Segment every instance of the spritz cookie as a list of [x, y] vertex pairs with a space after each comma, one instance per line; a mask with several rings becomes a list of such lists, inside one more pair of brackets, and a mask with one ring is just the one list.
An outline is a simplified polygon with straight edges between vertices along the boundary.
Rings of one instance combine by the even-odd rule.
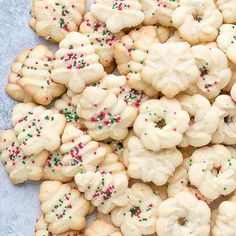
[[121, 232], [116, 228], [113, 225], [101, 220], [95, 220], [95, 221], [91, 223], [85, 231], [84, 234], [84, 236], [118, 236], [122, 236]]
[[207, 145], [211, 140], [213, 135], [216, 131], [219, 125], [220, 119], [222, 114], [221, 110], [216, 107], [211, 105], [207, 98], [199, 94], [196, 94], [192, 96], [181, 94], [176, 97], [180, 103], [183, 109], [188, 113], [191, 118], [190, 122], [189, 127], [185, 133], [181, 142], [179, 146], [184, 147], [188, 147], [189, 145], [195, 147], [199, 147]]
[[120, 97], [117, 97], [117, 94], [111, 89], [102, 89], [104, 88], [90, 86], [85, 89], [80, 98], [77, 108], [77, 115], [85, 120], [84, 123], [88, 130], [89, 135], [95, 140], [104, 140], [110, 138], [117, 140], [121, 140], [125, 138], [128, 134], [128, 128], [131, 127], [137, 115], [138, 109], [126, 103], [126, 101]]
[[215, 4], [213, 0], [179, 0], [179, 7], [176, 8], [172, 15], [173, 25], [177, 28], [179, 32], [181, 37], [188, 42], [193, 45], [195, 44], [214, 41], [218, 34], [218, 30], [221, 25], [223, 21], [223, 17], [219, 10], [217, 9]]
[[220, 27], [219, 34], [217, 41], [218, 47], [223, 51], [224, 51], [227, 56], [232, 62], [236, 64], [236, 25], [234, 24], [224, 24]]
[[43, 151], [38, 154], [27, 156], [23, 153], [14, 131], [12, 130], [5, 130], [0, 133], [0, 159], [5, 169], [9, 176], [10, 180], [13, 184], [18, 184], [28, 180], [38, 180], [42, 178], [43, 174], [43, 167], [48, 155], [47, 151]]
[[62, 170], [63, 174], [69, 177], [73, 177], [79, 172], [91, 171], [95, 171], [98, 165], [104, 160], [106, 154], [106, 150], [103, 146], [102, 148], [99, 143], [91, 140], [93, 139], [87, 134], [82, 131], [78, 128], [71, 124], [68, 124], [66, 127], [62, 136], [62, 144], [60, 150], [63, 155], [62, 162]]
[[229, 63], [229, 67], [231, 70], [231, 77], [229, 82], [225, 88], [222, 90], [229, 92], [231, 89], [234, 83], [236, 83], [236, 64], [235, 64], [229, 60], [228, 63]]
[[213, 135], [212, 140], [213, 143], [223, 143], [229, 145], [231, 145], [236, 144], [236, 104], [229, 95], [221, 95], [216, 98], [214, 104], [213, 102], [213, 106], [215, 106], [221, 110], [222, 112], [218, 129], [216, 131]]
[[113, 210], [111, 214], [111, 218], [114, 225], [121, 228], [121, 230], [124, 236], [139, 236], [153, 234], [155, 231], [155, 224], [157, 217], [157, 208], [161, 201], [160, 197], [154, 194], [152, 189], [148, 185], [140, 183], [137, 183], [132, 185], [132, 186], [128, 191], [128, 201], [124, 207], [118, 207]]
[[235, 104], [236, 102], [236, 82], [232, 87], [231, 91], [230, 92], [231, 97]]
[[154, 151], [158, 151], [165, 148], [172, 148], [179, 144], [182, 141], [184, 132], [188, 129], [190, 120], [188, 113], [182, 109], [180, 103], [175, 99], [167, 99], [165, 96], [160, 99], [152, 99], [145, 102], [141, 105], [139, 114], [135, 121], [133, 126], [135, 134], [140, 138], [145, 148]]
[[200, 76], [199, 70], [198, 70], [195, 59], [190, 46], [187, 42], [171, 42], [169, 43], [153, 43], [146, 58], [144, 63], [144, 67], [142, 71], [142, 76], [143, 80], [151, 85], [158, 91], [162, 92], [167, 98], [172, 98], [182, 91], [186, 90], [190, 85], [197, 81]]
[[188, 192], [180, 192], [172, 198], [169, 198], [161, 203], [158, 208], [158, 217], [156, 225], [156, 228], [158, 236], [178, 236], [183, 235], [204, 236], [208, 236], [210, 231], [210, 222], [211, 212], [207, 204], [203, 201], [199, 200], [192, 194]]
[[41, 208], [42, 212], [45, 216], [45, 220], [48, 224], [48, 228], [51, 233], [56, 234], [64, 233], [68, 231], [73, 230], [79, 231], [85, 226], [86, 222], [85, 216], [88, 214], [89, 210], [90, 204], [78, 190], [74, 188], [69, 184], [63, 184], [57, 181], [44, 181], [40, 186], [40, 192], [39, 197], [41, 204]]
[[128, 186], [128, 179], [124, 173], [115, 173], [103, 171], [99, 171], [95, 172], [87, 171], [89, 172], [79, 173], [75, 176], [75, 181], [78, 186], [79, 191], [84, 192], [85, 198], [90, 201], [96, 207], [98, 211], [102, 213], [107, 214], [112, 211], [115, 207], [120, 206], [125, 206], [128, 200], [126, 193]]
[[189, 168], [189, 179], [191, 184], [195, 185], [202, 195], [212, 201], [216, 199], [221, 195], [227, 195], [231, 193], [235, 190], [236, 186], [236, 162], [235, 155], [228, 149], [222, 145], [216, 145], [209, 147], [204, 147], [200, 148], [193, 153], [191, 157], [191, 164]]
[[90, 9], [92, 15], [101, 21], [105, 23], [108, 30], [112, 32], [113, 33], [117, 33], [123, 29], [127, 28], [131, 28], [137, 26], [142, 23], [144, 19], [144, 15], [142, 11], [142, 6], [139, 2], [138, 0], [96, 0]]
[[35, 0], [33, 2], [32, 9], [31, 13], [32, 17], [29, 22], [29, 25], [36, 31], [38, 35], [43, 37], [48, 40], [57, 43], [59, 42], [69, 34], [69, 32], [78, 31], [78, 28], [82, 20], [82, 18], [85, 12], [86, 4], [86, 0]]
[[95, 48], [96, 52], [99, 57], [100, 64], [101, 63], [104, 67], [105, 71], [108, 73], [112, 73], [116, 65], [114, 61], [113, 48], [114, 43], [116, 43], [124, 34], [125, 33], [121, 32], [114, 34], [110, 32], [107, 28], [105, 23], [100, 21], [91, 14], [91, 12], [88, 12], [84, 17], [83, 21], [80, 26], [80, 32], [88, 37], [91, 43]]
[[128, 84], [132, 88], [138, 90], [143, 91], [149, 96], [153, 96], [157, 95], [157, 91], [150, 85], [143, 81], [142, 78], [141, 73], [144, 66], [144, 62], [148, 54], [149, 49], [154, 41], [163, 43], [168, 39], [169, 35], [169, 31], [166, 27], [146, 26], [142, 26], [141, 28], [133, 30], [127, 35], [123, 36], [120, 41], [114, 44], [114, 54], [117, 65], [118, 72], [122, 75], [126, 75]]
[[91, 83], [96, 82], [102, 78], [104, 74], [104, 70], [102, 65], [98, 62], [99, 58], [95, 52], [95, 48], [91, 44], [90, 40], [86, 36], [81, 34], [77, 32], [72, 32], [65, 37], [59, 44], [59, 50], [55, 54], [54, 68], [52, 71], [52, 79], [57, 82], [66, 85], [72, 92], [79, 93], [83, 91], [86, 85]]
[[175, 148], [161, 150], [157, 152], [152, 151], [145, 149], [145, 148], [139, 138], [134, 136], [129, 139], [127, 148], [123, 154], [127, 160], [128, 164], [128, 168], [127, 172], [130, 177], [136, 179], [140, 179], [145, 182], [152, 182], [156, 185], [159, 186], [163, 185], [167, 183], [169, 177], [174, 174], [175, 169], [182, 163], [183, 159], [181, 152]]
[[235, 0], [216, 0], [216, 4], [218, 7], [218, 8], [222, 13], [224, 21], [224, 23], [236, 23], [236, 4]]
[[44, 150], [51, 151], [55, 151], [60, 145], [60, 136], [64, 129], [66, 121], [63, 115], [41, 106], [37, 106], [31, 103], [20, 103], [13, 108], [12, 121], [20, 147], [25, 155], [38, 154]]

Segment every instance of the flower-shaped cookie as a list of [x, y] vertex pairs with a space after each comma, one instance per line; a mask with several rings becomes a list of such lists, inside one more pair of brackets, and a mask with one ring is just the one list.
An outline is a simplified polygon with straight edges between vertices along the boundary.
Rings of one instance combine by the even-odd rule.
[[44, 181], [40, 186], [40, 191], [39, 198], [41, 202], [41, 210], [45, 216], [45, 220], [48, 224], [48, 230], [53, 234], [57, 234], [64, 233], [68, 231], [73, 230], [79, 231], [85, 226], [86, 222], [85, 216], [88, 214], [89, 210], [90, 204], [78, 190], [74, 188], [69, 184], [63, 184], [57, 181]]
[[220, 32], [218, 37], [217, 39], [217, 43], [219, 48], [224, 51], [227, 56], [232, 62], [236, 64], [236, 25], [232, 24], [223, 24], [220, 28], [219, 32]]
[[98, 62], [99, 58], [95, 52], [95, 48], [91, 44], [90, 40], [86, 36], [81, 34], [77, 32], [71, 32], [61, 41], [59, 45], [59, 50], [55, 54], [54, 68], [52, 71], [52, 79], [57, 82], [66, 85], [72, 91], [76, 93], [82, 92], [87, 84], [91, 83], [96, 82], [102, 78], [104, 74], [104, 70], [102, 65]]
[[183, 158], [181, 152], [175, 148], [162, 150], [158, 152], [155, 152], [145, 149], [143, 145], [139, 139], [135, 135], [129, 139], [127, 148], [124, 153], [125, 159], [127, 159], [128, 165], [128, 174], [131, 178], [140, 179], [145, 182], [151, 182], [151, 181], [155, 184], [159, 186], [163, 185], [167, 182], [169, 177], [173, 174], [175, 170], [182, 162]]
[[173, 25], [178, 29], [180, 36], [191, 44], [195, 44], [213, 41], [215, 40], [218, 34], [218, 28], [222, 25], [223, 17], [219, 10], [217, 9], [213, 0], [179, 0], [179, 7], [176, 8], [172, 15]]
[[16, 100], [24, 102], [35, 101], [40, 104], [44, 105], [48, 105], [54, 98], [59, 96], [65, 92], [65, 88], [63, 85], [53, 82], [51, 78], [51, 71], [53, 67], [54, 54], [44, 45], [39, 45], [34, 48], [27, 49], [17, 57], [15, 62], [12, 67], [12, 71], [8, 78], [9, 83], [7, 84], [6, 89], [7, 93]]
[[14, 131], [12, 130], [5, 130], [0, 133], [0, 159], [6, 171], [9, 175], [10, 180], [13, 184], [17, 184], [29, 180], [38, 180], [42, 178], [43, 174], [43, 166], [46, 160], [48, 155], [47, 151], [43, 151], [38, 154], [27, 156], [23, 153]]
[[31, 13], [32, 17], [29, 22], [29, 25], [36, 31], [38, 35], [43, 37], [48, 40], [57, 43], [59, 42], [69, 34], [69, 32], [78, 31], [78, 28], [82, 20], [82, 16], [84, 15], [86, 6], [86, 0], [59, 0], [61, 1], [55, 0], [35, 0], [33, 2], [32, 9]]
[[204, 236], [208, 236], [210, 231], [210, 222], [211, 212], [207, 204], [202, 201], [197, 199], [193, 194], [186, 192], [180, 192], [172, 198], [169, 198], [161, 203], [158, 208], [158, 214], [159, 218], [157, 220], [156, 228], [158, 236], [174, 236], [181, 235]]
[[117, 97], [117, 94], [111, 89], [105, 89], [97, 87], [90, 86], [85, 89], [80, 98], [77, 108], [77, 113], [79, 117], [85, 119], [84, 124], [88, 128], [88, 132], [94, 140], [104, 140], [108, 138], [112, 138], [116, 140], [121, 140], [125, 138], [128, 134], [128, 127], [132, 126], [133, 123], [137, 115], [137, 108], [127, 104], [126, 101], [121, 98]]
[[149, 52], [144, 63], [144, 68], [142, 72], [142, 76], [143, 80], [152, 85], [157, 91], [161, 91], [163, 94], [169, 98], [172, 98], [180, 92], [186, 90], [192, 83], [196, 82], [200, 75], [197, 65], [189, 44], [186, 42], [174, 42], [172, 43], [153, 43], [149, 50]]
[[60, 114], [49, 109], [45, 109], [45, 108], [41, 106], [37, 106], [31, 103], [20, 103], [13, 108], [12, 123], [18, 139], [20, 147], [25, 155], [38, 154], [44, 150], [55, 151], [60, 145], [60, 135], [62, 134], [66, 121], [63, 115]]
[[94, 47], [99, 58], [100, 63], [104, 66], [104, 68], [107, 73], [111, 73], [114, 70], [115, 66], [113, 51], [113, 45], [116, 41], [120, 39], [120, 37], [124, 35], [124, 33], [120, 32], [116, 34], [111, 33], [107, 28], [105, 23], [102, 22], [95, 18], [91, 13], [92, 12], [88, 12], [84, 17], [83, 21], [80, 26], [80, 32], [87, 35], [88, 38], [90, 39], [91, 43]]
[[86, 134], [78, 128], [71, 124], [68, 124], [66, 127], [62, 136], [62, 144], [60, 148], [61, 153], [64, 155], [62, 161], [62, 170], [63, 174], [70, 177], [74, 177], [78, 172], [91, 171], [95, 171], [97, 167], [103, 160], [106, 154], [106, 149], [100, 146], [98, 142], [92, 140], [90, 136]]
[[220, 121], [220, 117], [222, 113], [216, 106], [212, 106], [208, 100], [208, 99], [199, 94], [196, 94], [192, 96], [183, 94], [176, 96], [181, 105], [183, 110], [185, 110], [189, 114], [191, 118], [188, 130], [184, 134], [182, 142], [180, 144], [181, 147], [187, 147], [190, 145], [195, 147], [199, 147], [207, 145], [211, 141], [213, 133], [217, 130]]
[[138, 0], [96, 0], [94, 4], [91, 7], [91, 14], [102, 22], [104, 22], [109, 31], [113, 33], [117, 33], [123, 29], [127, 28], [131, 28], [136, 26], [140, 24], [144, 19], [144, 15], [142, 11], [142, 5], [140, 4]]
[[164, 97], [158, 100], [154, 99], [149, 100], [143, 103], [140, 108], [140, 113], [136, 119], [134, 123], [134, 131], [136, 135], [140, 138], [145, 148], [154, 151], [158, 151], [164, 148], [173, 148], [181, 142], [183, 137], [183, 133], [187, 130], [189, 126], [190, 118], [187, 112], [182, 109], [180, 103], [175, 99], [168, 99]]
[[145, 26], [141, 27], [141, 28], [133, 30], [127, 35], [123, 36], [120, 41], [114, 44], [114, 55], [116, 60], [117, 66], [119, 73], [127, 77], [128, 84], [131, 88], [144, 91], [147, 95], [152, 96], [156, 95], [157, 93], [153, 87], [142, 80], [141, 74], [144, 64], [145, 59], [148, 55], [149, 49], [154, 41], [161, 42], [161, 43], [165, 42], [168, 38], [169, 34], [169, 30], [165, 27]]
[[85, 198], [90, 201], [93, 205], [97, 207], [97, 210], [105, 214], [110, 212], [117, 206], [124, 206], [127, 202], [127, 197], [126, 193], [128, 186], [128, 180], [125, 174], [121, 173], [114, 173], [103, 171], [92, 172], [88, 171], [89, 172], [79, 173], [75, 176], [75, 181], [78, 186], [78, 189], [82, 192], [84, 192]]
[[145, 17], [144, 22], [142, 22], [146, 25], [154, 25], [158, 23], [164, 26], [171, 27], [169, 26], [173, 26], [172, 16], [173, 12], [178, 6], [179, 0], [157, 0], [159, 1], [151, 0], [140, 0], [140, 2], [142, 5], [142, 9], [144, 13]]
[[231, 91], [230, 92], [231, 97], [235, 104], [236, 102], [236, 82], [232, 87]]
[[107, 235], [112, 236], [122, 236], [121, 232], [116, 228], [113, 225], [101, 220], [96, 220], [91, 224], [90, 224], [86, 230], [85, 229], [84, 236], [103, 236]]
[[155, 223], [157, 216], [157, 208], [161, 201], [160, 197], [154, 194], [152, 190], [148, 185], [140, 183], [136, 183], [127, 191], [128, 195], [128, 201], [124, 207], [117, 207], [112, 211], [111, 216], [112, 221], [116, 226], [121, 228], [123, 235], [136, 236], [148, 235], [155, 232]]
[[218, 8], [222, 13], [224, 19], [224, 23], [236, 23], [236, 4], [235, 0], [216, 0], [216, 4], [218, 7]]
[[189, 179], [191, 184], [195, 185], [202, 195], [212, 201], [216, 199], [221, 195], [227, 195], [234, 191], [236, 187], [236, 158], [231, 151], [222, 145], [216, 145], [209, 147], [204, 147], [200, 148], [193, 153], [191, 157], [191, 164], [189, 168]]
[[231, 145], [236, 144], [236, 104], [229, 95], [221, 95], [219, 96], [218, 96], [213, 104], [213, 106], [215, 106], [221, 110], [222, 110], [222, 114], [220, 118], [220, 122], [217, 131], [213, 134], [212, 138], [212, 142], [215, 143], [223, 143], [229, 145]]

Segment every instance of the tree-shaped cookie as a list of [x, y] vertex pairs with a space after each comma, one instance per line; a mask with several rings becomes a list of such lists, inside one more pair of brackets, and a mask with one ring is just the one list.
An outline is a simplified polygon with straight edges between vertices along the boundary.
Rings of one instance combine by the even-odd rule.
[[118, 97], [116, 93], [110, 89], [102, 89], [104, 88], [90, 86], [85, 89], [80, 98], [77, 108], [77, 113], [79, 117], [85, 119], [84, 124], [88, 129], [88, 132], [94, 140], [104, 140], [111, 137], [116, 140], [121, 140], [125, 138], [128, 134], [128, 127], [131, 127], [137, 115], [137, 108], [127, 104], [122, 98]]
[[86, 0], [35, 0], [33, 2], [32, 9], [31, 13], [32, 17], [29, 22], [29, 25], [36, 31], [38, 35], [43, 37], [46, 39], [56, 43], [60, 42], [70, 32], [74, 31], [78, 31], [78, 28], [82, 20], [82, 16], [84, 15], [86, 6]]
[[75, 176], [79, 172], [91, 171], [95, 171], [97, 167], [103, 160], [106, 154], [106, 150], [103, 146], [102, 148], [99, 143], [91, 140], [93, 139], [87, 134], [86, 134], [78, 128], [71, 124], [68, 124], [66, 127], [62, 136], [62, 144], [60, 148], [61, 152], [64, 156], [62, 160], [62, 171], [64, 175], [71, 177]]
[[113, 210], [111, 214], [111, 218], [114, 225], [121, 228], [123, 235], [138, 236], [147, 235], [155, 233], [155, 224], [157, 217], [157, 208], [161, 201], [160, 197], [154, 194], [152, 190], [148, 185], [140, 183], [135, 183], [128, 191], [128, 200], [127, 204], [123, 207], [118, 207]]
[[97, 0], [91, 7], [91, 11], [92, 15], [101, 21], [105, 23], [109, 31], [113, 33], [117, 33], [123, 29], [127, 28], [131, 28], [136, 26], [140, 24], [144, 19], [144, 15], [142, 11], [142, 5], [140, 4], [138, 0]]
[[128, 179], [124, 173], [115, 173], [103, 171], [91, 172], [90, 170], [89, 172], [79, 173], [75, 176], [75, 181], [78, 186], [79, 190], [84, 193], [86, 199], [90, 201], [93, 205], [97, 207], [97, 210], [105, 214], [110, 212], [117, 206], [124, 206], [127, 202], [127, 197], [126, 193], [128, 186]]
[[80, 231], [85, 225], [86, 221], [85, 217], [89, 211], [90, 204], [78, 190], [74, 188], [69, 184], [63, 184], [57, 181], [44, 181], [40, 187], [40, 191], [39, 198], [41, 202], [41, 211], [45, 216], [45, 220], [48, 224], [48, 230], [53, 234], [57, 234], [64, 233], [68, 231], [73, 230]]
[[127, 82], [131, 88], [144, 91], [147, 95], [152, 96], [156, 95], [157, 91], [148, 84], [142, 80], [141, 72], [143, 68], [144, 62], [148, 54], [149, 49], [154, 41], [161, 42], [161, 43], [165, 42], [168, 38], [169, 34], [169, 30], [167, 28], [163, 27], [147, 26], [143, 26], [143, 27], [133, 30], [127, 35], [123, 36], [120, 41], [114, 44], [114, 54], [117, 65], [117, 68], [120, 74], [127, 76]]
[[39, 45], [34, 48], [27, 49], [17, 57], [15, 62], [12, 67], [11, 72], [8, 78], [9, 82], [6, 87], [6, 91], [10, 96], [19, 101], [25, 102], [29, 102], [31, 100], [43, 105], [47, 105], [51, 103], [52, 99], [59, 96], [65, 92], [65, 88], [63, 85], [53, 82], [51, 78], [51, 73], [53, 66], [54, 55], [45, 45]]
[[14, 184], [22, 183], [27, 180], [38, 180], [42, 178], [43, 174], [43, 166], [46, 160], [48, 155], [47, 151], [43, 151], [38, 154], [27, 156], [23, 153], [14, 131], [12, 130], [5, 130], [0, 133], [0, 159], [4, 166], [6, 171], [9, 175], [10, 181]]
[[23, 104], [25, 103], [21, 103], [16, 105], [13, 109], [12, 122], [15, 131], [21, 148], [25, 155], [38, 154], [44, 150], [55, 151], [60, 145], [60, 136], [63, 132], [66, 121], [63, 115], [60, 114], [49, 109], [45, 109], [45, 108], [41, 106], [37, 106], [31, 103]]
[[59, 50], [55, 54], [54, 68], [52, 71], [52, 76], [53, 80], [57, 82], [66, 85], [72, 92], [79, 93], [83, 91], [86, 85], [91, 83], [96, 82], [101, 79], [104, 75], [104, 71], [103, 67], [99, 62], [99, 57], [95, 52], [95, 48], [92, 46], [90, 41], [86, 35], [83, 35], [77, 32], [72, 32], [62, 40], [59, 45]]
[[113, 51], [113, 44], [119, 40], [121, 36], [125, 35], [123, 34], [125, 33], [121, 32], [114, 34], [112, 33], [107, 29], [106, 24], [100, 21], [91, 14], [91, 12], [88, 12], [84, 17], [83, 21], [80, 26], [80, 32], [85, 35], [90, 39], [91, 43], [95, 48], [97, 55], [98, 53], [100, 63], [104, 66], [105, 72], [110, 73], [114, 70], [115, 66]]

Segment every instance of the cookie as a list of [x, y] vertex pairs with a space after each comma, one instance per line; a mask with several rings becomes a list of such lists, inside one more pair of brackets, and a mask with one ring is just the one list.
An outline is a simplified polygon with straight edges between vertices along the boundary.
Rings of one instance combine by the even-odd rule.
[[219, 10], [217, 9], [215, 4], [213, 0], [179, 0], [179, 7], [176, 8], [172, 15], [173, 26], [177, 28], [181, 37], [188, 42], [193, 45], [195, 44], [214, 41], [218, 35], [218, 30], [221, 25], [223, 21], [223, 17]]
[[84, 236], [108, 236], [106, 235], [113, 236], [122, 236], [121, 232], [116, 228], [112, 225], [104, 221], [98, 220], [96, 220], [92, 223], [91, 223], [85, 231], [84, 234]]
[[172, 42], [167, 43], [153, 43], [149, 50], [149, 52], [144, 63], [144, 67], [142, 71], [142, 77], [144, 81], [153, 86], [156, 90], [162, 92], [167, 98], [172, 98], [182, 91], [186, 90], [190, 85], [197, 81], [200, 76], [200, 73], [197, 67], [195, 59], [190, 46], [187, 42]]
[[191, 157], [191, 164], [189, 168], [189, 179], [192, 185], [196, 186], [200, 193], [207, 198], [212, 201], [216, 199], [221, 195], [227, 195], [231, 193], [235, 190], [236, 182], [236, 164], [235, 153], [231, 152], [230, 149], [222, 145], [214, 145], [210, 147], [204, 147], [200, 148], [193, 153]]
[[232, 100], [230, 96], [226, 95], [221, 95], [216, 98], [214, 104], [213, 102], [213, 106], [215, 106], [221, 110], [222, 110], [222, 114], [220, 118], [220, 121], [219, 126], [216, 131], [213, 135], [212, 138], [212, 142], [215, 143], [223, 143], [229, 145], [231, 145], [236, 144], [236, 116], [236, 105], [234, 101]]
[[135, 134], [139, 137], [145, 148], [154, 151], [158, 151], [164, 148], [172, 148], [179, 144], [182, 141], [184, 132], [188, 129], [190, 120], [188, 113], [182, 109], [180, 103], [175, 99], [167, 99], [165, 96], [160, 99], [152, 99], [145, 102], [141, 105], [139, 114], [134, 123], [133, 127]]
[[232, 87], [232, 88], [230, 92], [231, 98], [234, 102], [235, 104], [236, 102], [236, 82]]
[[45, 109], [45, 108], [41, 106], [37, 106], [31, 103], [21, 103], [16, 105], [13, 109], [12, 120], [12, 125], [14, 126], [14, 130], [18, 139], [20, 147], [25, 155], [38, 154], [44, 150], [51, 151], [55, 151], [60, 145], [60, 135], [62, 134], [66, 121], [63, 115], [57, 113], [49, 109]]
[[12, 130], [5, 130], [0, 133], [0, 159], [5, 169], [9, 176], [10, 180], [13, 184], [18, 184], [24, 182], [28, 180], [38, 180], [42, 178], [43, 174], [43, 166], [46, 160], [48, 155], [47, 151], [43, 151], [37, 154], [26, 156], [23, 152], [18, 141], [14, 131]]
[[40, 192], [39, 197], [41, 204], [41, 208], [42, 212], [45, 216], [45, 220], [48, 224], [48, 230], [53, 234], [59, 234], [64, 233], [71, 230], [79, 231], [85, 226], [86, 222], [85, 216], [88, 214], [90, 204], [78, 190], [74, 188], [69, 184], [63, 184], [57, 181], [44, 181], [40, 186]]
[[218, 47], [223, 51], [224, 51], [227, 56], [232, 62], [236, 64], [236, 35], [236, 25], [234, 24], [224, 24], [220, 27], [219, 34], [217, 41]]
[[70, 177], [74, 177], [78, 172], [92, 171], [92, 172], [96, 170], [97, 166], [102, 162], [106, 154], [106, 150], [103, 146], [102, 148], [99, 143], [95, 141], [92, 141], [91, 137], [78, 128], [71, 124], [68, 124], [66, 127], [62, 136], [62, 144], [60, 150], [63, 155], [62, 162], [62, 173], [66, 176]]
[[55, 43], [57, 43], [64, 39], [70, 32], [74, 31], [78, 31], [78, 28], [82, 20], [82, 18], [85, 12], [86, 4], [86, 0], [59, 0], [61, 1], [55, 0], [35, 0], [33, 2], [31, 14], [32, 18], [30, 19], [29, 24], [36, 32], [40, 36]]
[[87, 127], [89, 135], [94, 139], [98, 141], [108, 139], [106, 138], [111, 138], [115, 140], [121, 140], [125, 138], [128, 134], [128, 128], [131, 127], [137, 115], [137, 108], [127, 104], [122, 98], [117, 97], [116, 93], [110, 89], [102, 89], [104, 88], [90, 86], [85, 89], [80, 98], [77, 108], [77, 115], [85, 120], [83, 124]]
[[96, 52], [99, 57], [99, 60], [102, 65], [107, 73], [112, 73], [116, 65], [114, 61], [113, 48], [113, 44], [117, 42], [124, 34], [122, 31], [115, 34], [112, 33], [107, 29], [106, 24], [100, 21], [91, 14], [91, 12], [89, 12], [85, 14], [83, 21], [80, 26], [80, 32], [88, 37], [91, 43], [94, 47]]
[[163, 185], [167, 183], [169, 177], [173, 174], [175, 170], [182, 162], [183, 158], [181, 152], [175, 148], [171, 149], [167, 149], [156, 152], [151, 151], [146, 149], [138, 137], [134, 136], [129, 139], [127, 148], [124, 153], [124, 155], [128, 162], [128, 168], [127, 172], [130, 177], [136, 179], [140, 179], [145, 182], [153, 182], [155, 185], [159, 186]]
[[143, 91], [149, 96], [153, 96], [157, 95], [157, 91], [144, 81], [142, 79], [141, 73], [143, 69], [144, 63], [149, 51], [149, 49], [154, 41], [163, 43], [168, 39], [169, 35], [169, 31], [166, 27], [145, 26], [141, 27], [141, 28], [133, 30], [127, 35], [123, 36], [120, 41], [114, 44], [114, 55], [117, 65], [117, 69], [120, 74], [126, 76], [128, 85], [132, 88], [138, 90]]
[[216, 3], [216, 4], [218, 8], [222, 13], [224, 21], [224, 23], [236, 23], [236, 2], [233, 0], [217, 0]]
[[117, 33], [123, 29], [127, 28], [131, 28], [139, 25], [144, 19], [144, 15], [142, 11], [142, 6], [139, 2], [138, 0], [97, 0], [93, 5], [92, 3], [90, 10], [91, 10], [91, 14], [99, 20], [105, 23], [108, 30], [113, 33]]
[[183, 109], [188, 113], [191, 118], [190, 122], [189, 127], [183, 136], [183, 139], [179, 145], [179, 146], [184, 147], [192, 146], [195, 147], [199, 147], [207, 145], [211, 140], [213, 135], [216, 131], [219, 125], [222, 112], [216, 106], [212, 106], [208, 100], [208, 99], [203, 96], [199, 94], [196, 94], [192, 96], [181, 94], [176, 97], [180, 103]]
[[111, 138], [104, 141], [104, 143], [108, 145], [109, 145], [112, 150], [113, 153], [116, 154], [119, 158], [119, 160], [122, 160], [122, 158], [124, 150], [124, 145], [122, 141], [120, 141], [112, 140]]
[[234, 83], [236, 83], [236, 64], [232, 63], [229, 59], [228, 63], [229, 67], [231, 70], [231, 77], [229, 82], [225, 88], [223, 90], [228, 92], [229, 91], [230, 91]]
[[77, 32], [71, 32], [61, 41], [59, 45], [59, 50], [55, 54], [54, 68], [52, 71], [52, 79], [56, 82], [66, 85], [70, 90], [76, 93], [79, 93], [83, 91], [86, 85], [91, 83], [96, 82], [101, 79], [104, 75], [104, 71], [103, 67], [99, 62], [99, 57], [95, 52], [95, 48], [91, 44], [90, 40], [86, 36], [81, 34]]
[[103, 171], [99, 171], [95, 172], [87, 171], [89, 172], [78, 173], [75, 177], [75, 181], [78, 186], [78, 189], [82, 192], [84, 192], [85, 198], [91, 202], [95, 206], [96, 206], [98, 211], [102, 213], [106, 214], [110, 212], [117, 206], [124, 206], [128, 200], [126, 193], [128, 186], [128, 180], [125, 174], [121, 173], [115, 173]]
[[138, 236], [147, 235], [151, 234], [155, 232], [155, 224], [157, 217], [157, 208], [161, 201], [160, 197], [154, 194], [152, 190], [148, 185], [140, 183], [135, 183], [128, 191], [128, 203], [123, 207], [118, 207], [113, 210], [111, 214], [111, 218], [114, 225], [121, 228], [123, 235]]
[[156, 225], [156, 228], [158, 236], [186, 235], [192, 234], [194, 236], [200, 235], [203, 236], [208, 236], [210, 229], [210, 222], [211, 212], [207, 204], [202, 201], [197, 199], [193, 194], [186, 192], [179, 192], [175, 197], [167, 199], [160, 204], [158, 208], [158, 217]]
[[106, 214], [104, 214], [98, 211], [96, 213], [96, 219], [99, 220], [106, 222], [112, 225], [113, 225], [111, 220], [111, 216], [109, 215], [112, 213]]

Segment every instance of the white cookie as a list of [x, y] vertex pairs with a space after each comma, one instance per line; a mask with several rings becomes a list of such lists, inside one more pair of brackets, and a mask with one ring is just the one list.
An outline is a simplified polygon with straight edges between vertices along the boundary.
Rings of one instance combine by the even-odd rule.
[[236, 4], [235, 0], [217, 0], [216, 3], [218, 7], [218, 8], [222, 13], [224, 19], [224, 23], [236, 23]]
[[230, 92], [231, 97], [234, 102], [236, 103], [236, 82], [232, 87], [231, 91]]
[[234, 83], [236, 83], [236, 64], [235, 64], [229, 60], [228, 59], [228, 63], [230, 70], [231, 68], [231, 77], [229, 83], [227, 85], [223, 90], [228, 92], [229, 91], [230, 91]]

